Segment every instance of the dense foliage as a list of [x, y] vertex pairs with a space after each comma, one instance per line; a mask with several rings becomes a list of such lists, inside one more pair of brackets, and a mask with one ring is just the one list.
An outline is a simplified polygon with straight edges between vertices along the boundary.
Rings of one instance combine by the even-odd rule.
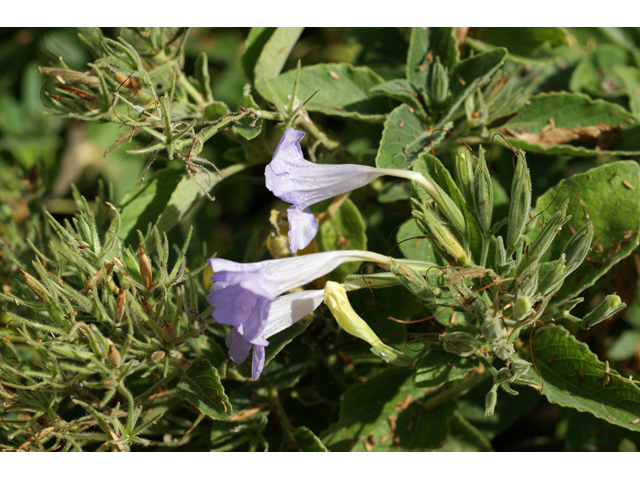
[[637, 29], [485, 28], [332, 29], [270, 28], [236, 29], [90, 29], [0, 30], [0, 343], [0, 446], [5, 450], [376, 451], [637, 450], [640, 437], [640, 305], [638, 297], [640, 219], [640, 33]]

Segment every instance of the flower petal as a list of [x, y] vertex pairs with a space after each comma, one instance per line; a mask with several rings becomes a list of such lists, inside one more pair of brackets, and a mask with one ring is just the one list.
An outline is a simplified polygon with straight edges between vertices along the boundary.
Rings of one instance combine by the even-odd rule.
[[237, 328], [233, 328], [226, 338], [225, 343], [229, 349], [229, 356], [234, 363], [240, 364], [244, 362], [248, 355], [253, 344], [244, 339], [244, 337], [238, 332]]
[[253, 349], [252, 364], [251, 363], [252, 371], [252, 378], [254, 381], [258, 379], [263, 370], [265, 362], [265, 350], [263, 346], [258, 345], [254, 345]]
[[314, 238], [319, 228], [319, 225], [313, 213], [307, 208], [301, 209], [295, 206], [292, 206], [287, 209], [289, 226], [289, 230], [288, 234], [290, 242], [290, 248], [293, 254], [308, 246]]

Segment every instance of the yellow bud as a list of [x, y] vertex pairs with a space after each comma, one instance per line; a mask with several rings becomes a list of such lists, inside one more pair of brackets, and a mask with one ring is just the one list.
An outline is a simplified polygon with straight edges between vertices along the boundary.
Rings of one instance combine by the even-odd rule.
[[324, 301], [336, 319], [338, 323], [346, 332], [363, 340], [370, 344], [379, 343], [380, 339], [371, 329], [365, 321], [354, 311], [349, 302], [344, 288], [336, 282], [328, 281], [325, 286], [324, 291]]

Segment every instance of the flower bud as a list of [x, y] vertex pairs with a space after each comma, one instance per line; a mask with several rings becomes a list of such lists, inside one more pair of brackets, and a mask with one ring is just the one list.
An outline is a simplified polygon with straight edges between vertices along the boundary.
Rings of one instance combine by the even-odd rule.
[[397, 366], [406, 368], [412, 366], [413, 359], [409, 356], [385, 344], [380, 341], [380, 342], [373, 344], [370, 350], [377, 356], [387, 363]]
[[518, 296], [527, 296], [531, 297], [535, 296], [538, 290], [538, 275], [540, 268], [540, 262], [535, 262], [527, 268], [527, 270], [521, 273], [519, 277], [518, 286], [517, 290]]
[[533, 311], [531, 308], [531, 302], [528, 296], [520, 296], [516, 301], [513, 312], [514, 320], [519, 321], [524, 319], [527, 315]]
[[153, 320], [155, 318], [155, 314], [146, 299], [143, 295], [140, 296], [141, 300], [141, 304], [144, 312], [149, 318]]
[[115, 323], [119, 323], [122, 319], [124, 314], [125, 306], [125, 294], [123, 289], [121, 288], [116, 298], [116, 316]]
[[412, 214], [418, 221], [419, 226], [423, 228], [428, 235], [435, 237], [436, 241], [434, 244], [438, 249], [442, 251], [444, 255], [453, 257], [454, 262], [466, 264], [469, 262], [466, 252], [455, 237], [442, 222], [432, 210], [430, 206], [426, 204], [421, 204], [422, 211], [413, 210]]
[[107, 358], [112, 367], [116, 369], [120, 366], [121, 362], [121, 357], [119, 352], [115, 347], [113, 343], [109, 340], [108, 341], [109, 345], [109, 349], [107, 354]]
[[509, 343], [507, 339], [501, 338], [494, 342], [490, 345], [493, 353], [502, 360], [506, 360], [515, 354], [515, 350], [513, 344]]
[[508, 229], [506, 241], [506, 245], [508, 249], [509, 255], [516, 251], [522, 240], [522, 236], [528, 217], [531, 201], [531, 193], [532, 189], [529, 169], [527, 167], [524, 152], [519, 149], [518, 161], [515, 174], [512, 182]]
[[153, 352], [151, 356], [151, 358], [152, 362], [156, 364], [162, 361], [165, 357], [165, 351], [161, 350], [156, 350], [158, 351]]
[[463, 357], [467, 357], [473, 354], [480, 345], [480, 342], [466, 332], [452, 332], [440, 335], [439, 337], [445, 351]]
[[494, 260], [494, 264], [496, 272], [501, 274], [507, 272], [515, 262], [508, 259], [508, 255], [504, 245], [503, 238], [500, 236], [496, 236], [496, 250]]
[[434, 294], [431, 290], [423, 276], [415, 270], [409, 266], [399, 262], [391, 257], [390, 269], [408, 290], [419, 298], [427, 302], [432, 303], [436, 301], [436, 298]]
[[586, 330], [603, 321], [626, 308], [626, 305], [618, 295], [608, 295], [597, 307], [586, 315], [581, 321], [577, 322]]
[[525, 271], [532, 264], [539, 261], [551, 244], [555, 239], [558, 232], [562, 227], [571, 217], [566, 215], [569, 200], [567, 199], [560, 209], [558, 210], [544, 226], [532, 243], [528, 246], [527, 256], [523, 257], [517, 269], [518, 275]]
[[491, 389], [487, 394], [485, 398], [485, 417], [492, 416], [494, 413], [497, 402], [497, 385], [493, 385]]
[[175, 337], [174, 327], [169, 322], [165, 321], [162, 328], [162, 333], [163, 341], [168, 344], [172, 343]]
[[494, 379], [494, 384], [498, 385], [502, 383], [511, 383], [516, 378], [516, 374], [506, 367], [503, 367], [495, 374]]
[[540, 282], [538, 288], [539, 292], [544, 295], [551, 295], [557, 291], [562, 284], [566, 275], [567, 268], [565, 264], [566, 260], [566, 255], [563, 253], [559, 259], [554, 264], [546, 273]]
[[467, 149], [458, 152], [455, 161], [455, 167], [459, 186], [465, 198], [466, 202], [469, 206], [475, 205], [474, 171], [474, 165], [472, 157]]
[[117, 382], [115, 379], [111, 378], [107, 378], [102, 381], [102, 385], [106, 388], [110, 390], [115, 389], [117, 386]]
[[449, 81], [447, 68], [442, 65], [438, 56], [436, 58], [431, 67], [429, 75], [428, 84], [430, 102], [436, 110], [443, 107], [449, 95]]
[[566, 270], [564, 276], [566, 277], [580, 266], [586, 257], [593, 237], [594, 227], [592, 222], [588, 222], [585, 226], [576, 232], [564, 248], [563, 253], [566, 257]]
[[493, 342], [501, 338], [506, 331], [503, 326], [499, 316], [494, 317], [485, 318], [485, 319], [481, 327], [481, 331], [484, 336], [489, 342]]
[[152, 285], [152, 268], [151, 263], [149, 258], [144, 251], [141, 242], [139, 244], [139, 266], [142, 282], [146, 289], [149, 289]]
[[485, 236], [489, 235], [491, 230], [492, 217], [493, 213], [493, 188], [491, 179], [487, 165], [484, 157], [484, 153], [481, 148], [478, 162], [478, 166], [475, 172], [474, 179], [475, 195], [479, 225]]
[[21, 268], [19, 268], [20, 273], [22, 274], [29, 288], [43, 301], [51, 298], [45, 287], [36, 279]]
[[520, 359], [514, 359], [510, 367], [511, 371], [518, 376], [526, 374], [532, 364], [530, 362]]

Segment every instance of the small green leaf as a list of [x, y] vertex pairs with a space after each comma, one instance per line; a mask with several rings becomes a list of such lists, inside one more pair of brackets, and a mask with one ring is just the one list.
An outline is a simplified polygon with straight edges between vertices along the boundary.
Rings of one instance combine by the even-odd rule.
[[635, 161], [622, 161], [601, 166], [584, 173], [565, 179], [538, 198], [534, 212], [542, 214], [536, 218], [536, 226], [529, 236], [530, 241], [537, 235], [541, 228], [538, 224], [543, 218], [547, 221], [568, 198], [569, 204], [567, 211], [572, 217], [568, 224], [562, 229], [543, 258], [543, 261], [553, 261], [559, 258], [564, 247], [572, 236], [571, 230], [577, 231], [584, 226], [584, 214], [578, 196], [582, 199], [586, 212], [594, 226], [593, 242], [587, 260], [566, 280], [552, 302], [558, 304], [573, 298], [586, 288], [590, 286], [616, 263], [631, 253], [636, 247], [640, 239], [640, 168]]
[[413, 27], [411, 32], [410, 45], [408, 51], [406, 67], [406, 78], [415, 89], [424, 93], [428, 71], [427, 55], [429, 48], [429, 39], [426, 29], [422, 27]]
[[632, 66], [621, 65], [614, 67], [614, 71], [620, 79], [629, 98], [629, 107], [631, 112], [636, 116], [640, 116], [640, 69]]
[[[258, 119], [252, 127], [251, 124], [255, 121], [250, 117], [246, 117], [233, 124], [237, 130], [245, 139], [250, 140], [254, 139], [261, 133], [262, 129], [263, 119]], [[260, 109], [259, 105], [255, 102], [251, 92], [251, 84], [246, 84], [243, 89], [243, 98], [240, 105], [247, 108], [252, 108], [258, 110]]]
[[430, 27], [430, 47], [432, 51], [432, 58], [439, 57], [442, 64], [449, 69], [456, 65], [459, 61], [460, 53], [459, 55], [458, 42], [455, 33], [455, 28], [451, 27]]
[[277, 76], [281, 71], [292, 49], [303, 31], [304, 27], [278, 27], [273, 33], [265, 44], [256, 62], [254, 70], [255, 82], [258, 83], [267, 78], [269, 79]]
[[326, 452], [328, 451], [321, 441], [309, 428], [304, 426], [293, 429], [291, 433], [297, 445], [297, 449], [301, 452]]
[[423, 387], [427, 387], [438, 386], [446, 382], [463, 378], [476, 366], [477, 362], [474, 357], [468, 357], [464, 358], [444, 351], [440, 345], [436, 344], [432, 344], [430, 350], [422, 357], [417, 366], [415, 374], [415, 380], [416, 386]]
[[[606, 366], [589, 349], [587, 345], [580, 342], [570, 335], [556, 328], [537, 328], [532, 341], [533, 355], [537, 369], [544, 380], [542, 392], [550, 402], [589, 413], [610, 423], [632, 430], [640, 432], [640, 425], [637, 421], [640, 416], [640, 389], [631, 381], [610, 375], [607, 383]], [[529, 373], [540, 386], [538, 375], [531, 368]], [[610, 371], [617, 375], [617, 371]]]
[[381, 94], [405, 103], [414, 109], [417, 114], [423, 118], [425, 118], [426, 114], [417, 94], [409, 81], [402, 79], [394, 79], [375, 86], [370, 89], [370, 92], [380, 92]]
[[406, 222], [398, 229], [397, 240], [400, 250], [405, 257], [410, 259], [428, 261], [440, 265], [444, 264], [440, 256], [436, 253], [430, 240], [426, 238], [415, 238], [418, 237], [424, 237], [424, 233], [420, 229], [415, 219], [411, 219]]
[[179, 397], [195, 406], [204, 414], [215, 420], [228, 420], [232, 415], [232, 407], [221, 383], [216, 368], [211, 365], [208, 360], [202, 359], [198, 359], [193, 361], [180, 380], [176, 390]]
[[534, 57], [543, 45], [547, 44], [551, 47], [555, 47], [568, 45], [568, 37], [567, 33], [563, 28], [555, 27], [482, 27], [473, 32], [473, 38], [493, 45], [508, 48], [509, 54], [513, 54], [526, 57]]
[[251, 82], [254, 83], [254, 70], [259, 57], [264, 47], [277, 28], [275, 27], [252, 27], [245, 41], [244, 50], [241, 61], [244, 72]]
[[[348, 117], [374, 122], [380, 122], [384, 120], [385, 116], [391, 109], [391, 100], [369, 91], [373, 86], [383, 83], [383, 79], [367, 67], [354, 67], [348, 64], [335, 64], [321, 64], [301, 68], [299, 77], [298, 98], [306, 100], [316, 89], [321, 89], [305, 107], [309, 111], [315, 111], [327, 114]], [[269, 80], [271, 86], [283, 102], [287, 103], [287, 95], [291, 94], [295, 79], [297, 70], [292, 70]], [[272, 102], [271, 94], [265, 82], [256, 83], [256, 89], [265, 100]]]

